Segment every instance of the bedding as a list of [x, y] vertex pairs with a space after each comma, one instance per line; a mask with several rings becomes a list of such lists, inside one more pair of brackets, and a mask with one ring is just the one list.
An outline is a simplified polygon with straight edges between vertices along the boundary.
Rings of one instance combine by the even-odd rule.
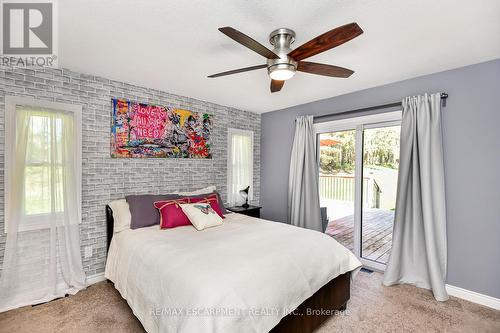
[[154, 202], [158, 201], [167, 200], [171, 200], [180, 198], [180, 196], [176, 194], [155, 195], [151, 194], [146, 194], [142, 195], [131, 195], [124, 197], [129, 205], [130, 209], [131, 217], [131, 229], [137, 229], [154, 225], [158, 225], [160, 222], [160, 216], [158, 210], [154, 206]]
[[[218, 191], [214, 191], [212, 192], [203, 194], [191, 195], [185, 195], [179, 194], [182, 198], [186, 197], [195, 198], [203, 198], [207, 196], [207, 194], [213, 194], [217, 196], [217, 199], [219, 206], [220, 209], [217, 211], [221, 217], [229, 213], [225, 208], [219, 192]], [[188, 192], [183, 192], [186, 193]]]
[[239, 214], [227, 214], [224, 225], [199, 232], [190, 225], [164, 231], [155, 226], [133, 230], [126, 230], [114, 235], [109, 251], [104, 275], [114, 283], [116, 288], [127, 301], [133, 311], [148, 332], [268, 332], [285, 316], [329, 281], [342, 274], [359, 269], [361, 263], [351, 252], [327, 235], [281, 223], [263, 220]]
[[216, 191], [216, 186], [212, 185], [201, 189], [192, 191], [180, 192], [179, 191], [173, 192], [173, 194], [177, 194], [183, 196], [192, 196], [197, 195], [208, 194], [213, 192]]
[[160, 229], [168, 229], [177, 227], [182, 226], [188, 226], [192, 224], [189, 219], [184, 213], [180, 207], [180, 204], [189, 203], [189, 198], [182, 198], [180, 199], [171, 200], [165, 201], [158, 201], [154, 203], [154, 207], [158, 209], [160, 216]]
[[221, 225], [223, 222], [222, 218], [212, 207], [212, 203], [199, 202], [197, 203], [185, 204], [181, 204], [180, 206], [185, 215], [186, 215], [193, 226], [199, 231], [212, 227]]
[[213, 210], [214, 210], [223, 220], [224, 216], [221, 210], [220, 202], [216, 193], [214, 193], [207, 196], [201, 197], [189, 197], [189, 203], [195, 203], [202, 202], [209, 203]]
[[159, 210], [160, 218], [160, 229], [167, 229], [185, 225], [191, 225], [192, 221], [185, 212], [181, 209], [180, 205], [185, 204], [202, 202], [210, 204], [211, 207], [223, 220], [224, 216], [221, 211], [216, 194], [213, 194], [196, 197], [184, 197], [172, 200], [162, 201], [158, 201], [154, 203], [154, 207]]
[[127, 229], [130, 229], [131, 225], [131, 216], [129, 206], [125, 199], [120, 199], [112, 201], [108, 204], [113, 211], [114, 225], [113, 229], [115, 233], [120, 232]]
[[224, 215], [228, 214], [229, 213], [226, 209], [222, 200], [220, 193], [218, 191], [214, 191], [214, 192], [217, 196], [218, 202], [220, 209], [221, 213]]

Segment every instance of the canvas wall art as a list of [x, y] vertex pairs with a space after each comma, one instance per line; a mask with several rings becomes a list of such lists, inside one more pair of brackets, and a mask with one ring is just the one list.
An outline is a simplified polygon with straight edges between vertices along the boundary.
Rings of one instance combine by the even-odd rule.
[[122, 99], [112, 99], [111, 156], [117, 158], [146, 158], [150, 157], [163, 158], [211, 158], [211, 150], [210, 135], [212, 128], [212, 118], [210, 114], [206, 113], [193, 112], [188, 110], [178, 109], [162, 106], [158, 106], [134, 102]]

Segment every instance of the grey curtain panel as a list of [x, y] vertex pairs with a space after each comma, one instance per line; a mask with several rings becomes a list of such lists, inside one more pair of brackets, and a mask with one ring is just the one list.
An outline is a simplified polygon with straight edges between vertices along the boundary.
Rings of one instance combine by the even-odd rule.
[[432, 290], [437, 301], [446, 301], [448, 297], [445, 287], [447, 260], [446, 215], [444, 174], [441, 125], [440, 94], [425, 95], [405, 98], [402, 103], [403, 109], [403, 115], [401, 128], [400, 161], [392, 248], [390, 257], [384, 276], [384, 285], [391, 285], [401, 283], [405, 283]]
[[293, 225], [322, 232], [322, 228], [319, 199], [318, 179], [318, 170], [316, 161], [315, 142], [315, 138], [313, 128], [313, 116], [301, 116], [296, 119], [294, 142], [293, 141], [289, 176], [288, 199], [288, 222]]

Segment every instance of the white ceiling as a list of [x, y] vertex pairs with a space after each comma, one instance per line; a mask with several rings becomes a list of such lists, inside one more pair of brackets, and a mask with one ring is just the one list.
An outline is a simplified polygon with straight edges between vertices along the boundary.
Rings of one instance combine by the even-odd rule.
[[[191, 0], [143, 1], [121, 0], [60, 0], [59, 5], [59, 66], [83, 72], [255, 112], [265, 112], [347, 93], [404, 79], [489, 60], [500, 57], [500, 1], [496, 0], [344, 0], [303, 1], [299, 0]], [[297, 33], [294, 48], [331, 28], [355, 21], [364, 29], [364, 34], [345, 44], [307, 60], [342, 66], [355, 70], [355, 74], [346, 80], [301, 73], [285, 83], [282, 92], [271, 94], [266, 69], [208, 80], [207, 75], [223, 71], [265, 63], [264, 58], [230, 39], [218, 31], [217, 27], [232, 26], [269, 47], [268, 36], [271, 31], [280, 27], [292, 28]]]

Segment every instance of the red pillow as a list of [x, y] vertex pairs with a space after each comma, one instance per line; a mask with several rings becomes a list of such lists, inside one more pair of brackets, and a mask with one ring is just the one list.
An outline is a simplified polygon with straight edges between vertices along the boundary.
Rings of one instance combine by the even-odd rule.
[[224, 219], [225, 218], [221, 210], [219, 203], [217, 194], [213, 193], [215, 194], [211, 194], [204, 198], [199, 197], [189, 198], [189, 203], [199, 203], [197, 202], [209, 203], [212, 208], [220, 217]]
[[221, 218], [225, 218], [223, 215], [219, 204], [217, 195], [215, 193], [209, 195], [206, 197], [188, 197], [177, 199], [155, 202], [154, 205], [160, 212], [160, 229], [174, 228], [180, 226], [191, 225], [189, 218], [184, 213], [178, 204], [196, 203], [200, 202], [209, 203], [212, 208]]
[[160, 216], [160, 229], [174, 228], [179, 226], [192, 225], [188, 218], [183, 212], [179, 205], [189, 203], [189, 198], [184, 198], [180, 199], [154, 202], [154, 206], [159, 210]]

